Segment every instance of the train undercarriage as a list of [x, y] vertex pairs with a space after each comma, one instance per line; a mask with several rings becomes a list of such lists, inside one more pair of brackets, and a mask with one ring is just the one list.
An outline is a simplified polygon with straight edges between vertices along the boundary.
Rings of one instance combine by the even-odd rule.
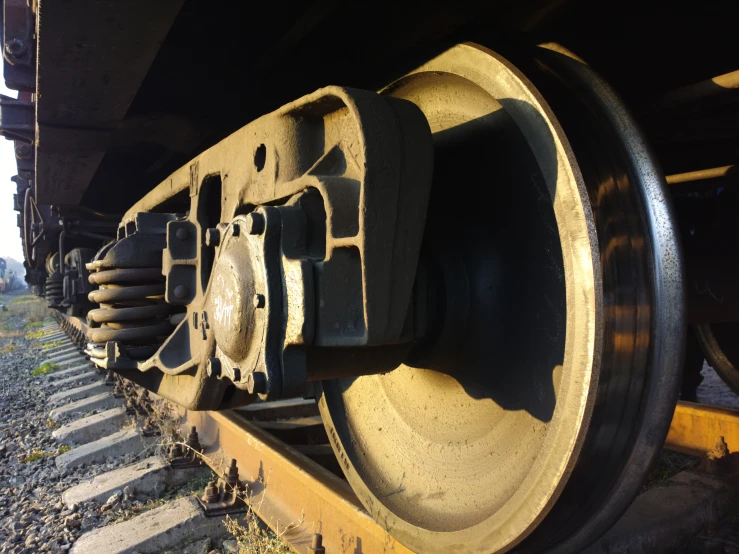
[[737, 336], [736, 127], [739, 48], [733, 38], [739, 7], [731, 2], [669, 4], [625, 2], [606, 6], [587, 1], [441, 4], [420, 12], [411, 5], [315, 3], [278, 15], [279, 5], [252, 9], [233, 2], [32, 2], [3, 0], [4, 80], [20, 97], [1, 99], [0, 132], [14, 142], [18, 166], [16, 206], [30, 284], [55, 310], [87, 321], [90, 360], [190, 410], [226, 410], [258, 401], [315, 396], [338, 462], [362, 504], [400, 543], [417, 552], [576, 552], [586, 547], [613, 525], [639, 491], [664, 441], [679, 394], [689, 400], [704, 359], [739, 393]]

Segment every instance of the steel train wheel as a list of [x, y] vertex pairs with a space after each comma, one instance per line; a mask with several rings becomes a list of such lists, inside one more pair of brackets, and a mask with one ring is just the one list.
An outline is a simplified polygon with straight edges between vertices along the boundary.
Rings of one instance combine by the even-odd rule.
[[388, 374], [323, 381], [318, 403], [335, 451], [349, 482], [369, 512], [399, 541], [417, 552], [504, 552], [516, 546], [523, 551], [578, 551], [611, 526], [637, 493], [665, 437], [676, 401], [684, 337], [681, 261], [662, 178], [633, 124], [613, 93], [583, 64], [560, 52], [539, 48], [507, 59], [478, 45], [457, 45], [382, 91], [415, 102], [426, 115], [435, 138], [435, 174], [424, 241], [423, 264], [442, 274], [444, 324], [430, 331], [431, 341], [418, 347], [408, 362]]
[[696, 337], [709, 364], [724, 382], [734, 393], [739, 394], [739, 348], [736, 344], [737, 325], [733, 323], [718, 323], [714, 324], [702, 324], [695, 327]]

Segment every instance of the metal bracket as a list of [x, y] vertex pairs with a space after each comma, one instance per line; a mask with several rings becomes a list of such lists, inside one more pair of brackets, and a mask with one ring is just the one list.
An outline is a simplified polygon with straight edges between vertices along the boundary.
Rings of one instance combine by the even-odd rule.
[[36, 46], [34, 37], [35, 31], [35, 17], [26, 0], [3, 0], [3, 73], [7, 87], [16, 90], [30, 92], [35, 91], [36, 82], [35, 61]]
[[35, 137], [35, 111], [34, 104], [29, 101], [18, 100], [4, 95], [0, 95], [0, 134], [6, 138], [24, 143], [32, 144]]
[[205, 494], [197, 499], [204, 511], [206, 517], [217, 517], [236, 514], [246, 513], [248, 509], [245, 498], [247, 488], [239, 479], [237, 464], [236, 460], [232, 459], [228, 472], [222, 478], [217, 481], [210, 481], [205, 490]]
[[180, 444], [176, 443], [170, 447], [168, 458], [171, 469], [186, 469], [190, 468], [201, 467], [205, 465], [201, 456], [203, 449], [200, 443], [196, 427], [192, 426], [184, 447]]

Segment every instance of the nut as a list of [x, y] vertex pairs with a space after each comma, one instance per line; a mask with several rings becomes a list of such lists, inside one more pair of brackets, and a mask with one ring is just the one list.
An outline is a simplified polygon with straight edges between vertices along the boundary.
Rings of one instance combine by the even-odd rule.
[[221, 361], [217, 358], [210, 358], [207, 363], [206, 369], [207, 375], [213, 377], [220, 378], [222, 370]]
[[22, 40], [15, 38], [17, 39], [12, 39], [6, 42], [5, 45], [6, 50], [12, 57], [17, 58], [21, 57], [27, 52], [27, 48], [25, 44]]
[[267, 391], [267, 382], [265, 374], [261, 372], [251, 372], [247, 377], [246, 383], [247, 387], [247, 391], [251, 394], [265, 394]]
[[221, 240], [221, 233], [219, 229], [215, 228], [210, 228], [206, 230], [205, 236], [205, 240], [206, 246], [211, 247], [216, 247], [220, 244]]
[[247, 232], [251, 235], [259, 235], [263, 233], [265, 228], [265, 221], [264, 216], [260, 213], [256, 212], [252, 212], [246, 215], [247, 221]]

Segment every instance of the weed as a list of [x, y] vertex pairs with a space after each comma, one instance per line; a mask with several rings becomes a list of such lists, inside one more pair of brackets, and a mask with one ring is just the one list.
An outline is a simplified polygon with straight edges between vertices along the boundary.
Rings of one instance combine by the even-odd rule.
[[647, 480], [643, 486], [642, 492], [656, 486], [660, 485], [683, 470], [696, 467], [700, 462], [697, 458], [668, 450], [663, 450], [660, 455]]
[[34, 331], [36, 332], [31, 332], [26, 335], [26, 338], [30, 340], [43, 338], [45, 336], [50, 333], [43, 331]]
[[46, 362], [35, 368], [31, 373], [31, 376], [41, 376], [46, 375], [53, 372], [57, 370], [59, 366], [53, 362]]
[[16, 345], [11, 342], [11, 343], [7, 344], [1, 348], [0, 349], [0, 354], [6, 354], [12, 352], [16, 349]]
[[48, 418], [45, 423], [46, 428], [49, 429], [55, 429], [60, 427], [60, 424], [50, 418]]
[[25, 328], [30, 329], [36, 329], [41, 327], [44, 325], [43, 321], [30, 321], [32, 322], [28, 322], [25, 326]]
[[59, 340], [55, 340], [55, 341], [43, 343], [40, 347], [43, 351], [45, 351], [56, 347], [61, 346], [63, 341]]
[[34, 462], [49, 456], [49, 453], [42, 450], [34, 449], [31, 453], [24, 457], [19, 460], [23, 463], [27, 463]]
[[167, 489], [160, 498], [154, 499], [150, 499], [146, 502], [142, 504], [133, 506], [127, 509], [117, 512], [110, 517], [108, 524], [119, 523], [132, 518], [141, 513], [151, 510], [174, 500], [195, 494], [201, 494], [208, 482], [213, 477], [207, 476], [197, 478], [193, 478], [186, 482], [182, 487], [174, 489]]
[[69, 451], [70, 447], [67, 445], [63, 445], [56, 451], [46, 451], [38, 449], [33, 449], [31, 453], [21, 458], [20, 461], [23, 463], [29, 463], [37, 461], [41, 459], [58, 455]]

